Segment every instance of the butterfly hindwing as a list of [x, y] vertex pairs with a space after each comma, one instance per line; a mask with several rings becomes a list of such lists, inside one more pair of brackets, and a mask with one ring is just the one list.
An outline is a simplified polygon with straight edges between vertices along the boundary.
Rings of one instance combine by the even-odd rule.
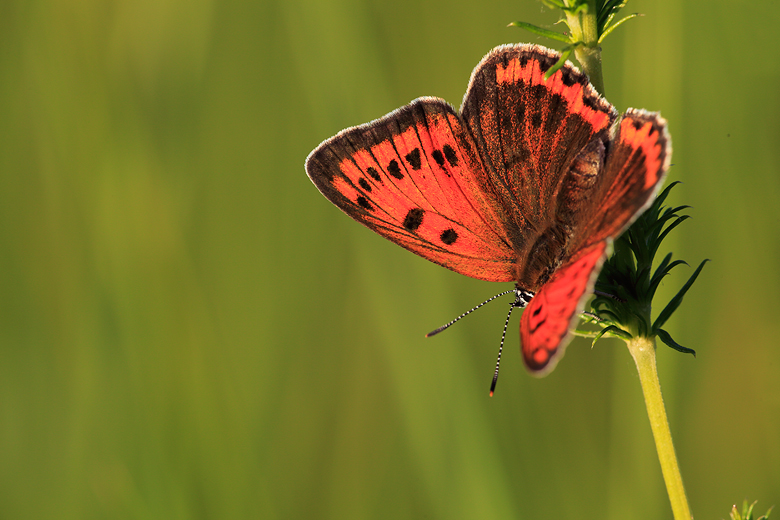
[[568, 340], [569, 330], [576, 322], [584, 304], [591, 292], [603, 260], [607, 242], [615, 238], [650, 204], [668, 169], [671, 153], [671, 145], [664, 120], [657, 114], [633, 109], [629, 109], [619, 122], [615, 138], [610, 142], [604, 165], [600, 168], [593, 190], [587, 198], [580, 198], [576, 208], [579, 220], [572, 241], [572, 257], [563, 264], [539, 290], [524, 311], [521, 321], [521, 342], [525, 364], [532, 373], [544, 374], [550, 371], [562, 354]]
[[524, 310], [520, 322], [521, 347], [525, 364], [529, 371], [537, 375], [544, 375], [553, 369], [558, 360], [562, 356], [570, 335], [570, 330], [578, 320], [584, 305], [591, 293], [600, 267], [605, 256], [607, 241], [601, 241], [581, 251], [556, 271], [551, 278], [534, 296]]
[[514, 279], [514, 263], [516, 259], [502, 224], [504, 218], [494, 196], [486, 188], [486, 175], [476, 148], [458, 116], [448, 104], [435, 98], [422, 98], [371, 123], [348, 129], [327, 140], [311, 153], [306, 163], [307, 172], [314, 183], [327, 198], [351, 217], [380, 234], [419, 255], [462, 274], [491, 281], [510, 281]]
[[628, 109], [618, 124], [616, 135], [610, 146], [598, 187], [588, 201], [581, 206], [581, 221], [572, 242], [574, 247], [586, 247], [605, 238], [617, 238], [652, 201], [668, 170], [671, 157], [671, 140], [667, 131], [666, 121], [658, 114], [636, 109]]

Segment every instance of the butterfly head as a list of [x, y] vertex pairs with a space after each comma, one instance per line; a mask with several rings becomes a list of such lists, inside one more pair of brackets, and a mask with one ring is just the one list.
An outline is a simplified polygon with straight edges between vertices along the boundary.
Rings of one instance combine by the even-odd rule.
[[523, 308], [530, 302], [534, 295], [534, 293], [521, 288], [518, 286], [516, 286], [513, 292], [514, 292], [516, 297], [514, 302], [511, 304], [513, 308]]

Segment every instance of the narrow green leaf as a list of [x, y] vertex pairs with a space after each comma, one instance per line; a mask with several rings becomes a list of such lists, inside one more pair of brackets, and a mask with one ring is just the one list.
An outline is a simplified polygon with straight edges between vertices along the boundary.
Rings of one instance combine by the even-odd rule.
[[658, 266], [652, 277], [651, 282], [657, 278], [660, 274], [661, 277], [666, 275], [668, 273], [667, 268], [671, 262], [673, 254], [670, 251], [664, 258]]
[[682, 215], [684, 216], [680, 216], [666, 228], [661, 232], [651, 250], [652, 254], [653, 257], [661, 243], [670, 232], [680, 224], [691, 217], [687, 215]]
[[622, 8], [626, 5], [627, 1], [617, 0], [608, 0], [599, 10], [598, 18], [597, 20], [599, 31], [603, 32], [604, 28], [608, 27], [611, 21]]
[[650, 283], [650, 287], [653, 293], [654, 293], [663, 278], [668, 275], [671, 270], [681, 264], [688, 265], [688, 263], [682, 260], [676, 260], [668, 265], [662, 270], [659, 266], [652, 278]]
[[680, 218], [687, 215], [677, 215], [673, 208], [667, 208], [662, 214], [658, 216], [656, 221], [651, 226], [647, 233], [657, 237], [660, 234], [663, 227], [668, 221], [676, 218]]
[[679, 352], [692, 354], [696, 358], [696, 352], [692, 349], [684, 347], [675, 342], [672, 338], [668, 332], [662, 329], [658, 329], [657, 334], [661, 341], [671, 348]]
[[683, 210], [692, 208], [692, 206], [688, 205], [681, 205], [671, 209], [672, 214], [673, 213], [677, 213]]
[[652, 299], [648, 297], [648, 292], [650, 285], [650, 274], [652, 266], [651, 265], [647, 265], [637, 272], [637, 279], [636, 290], [638, 295], [640, 299]]
[[606, 12], [609, 13], [616, 12], [627, 4], [626, 0], [606, 0], [600, 9], [600, 15]]
[[554, 9], [559, 8], [557, 9], [562, 9], [566, 8], [566, 5], [560, 0], [542, 0], [542, 3], [546, 5], [549, 8]]
[[607, 309], [601, 309], [597, 311], [598, 316], [604, 321], [614, 322], [618, 322], [619, 316], [613, 312]]
[[672, 188], [681, 183], [681, 181], [674, 181], [664, 188], [664, 190], [656, 196], [656, 200], [654, 201], [654, 205], [658, 205], [660, 207], [668, 196]]
[[600, 331], [592, 341], [592, 349], [595, 345], [596, 341], [597, 341], [606, 334], [611, 334], [627, 340], [633, 339], [632, 338], [631, 334], [624, 330], [614, 325], [610, 325]]
[[625, 22], [630, 19], [637, 17], [639, 13], [634, 13], [628, 16], [627, 16], [605, 29], [603, 33], [599, 37], [598, 41], [599, 45], [612, 31]]
[[648, 242], [652, 245], [659, 243], [658, 237], [662, 232], [664, 227], [668, 225], [673, 220], [680, 217], [673, 214], [663, 214], [665, 215], [658, 216], [656, 221], [647, 229], [646, 233]]
[[665, 323], [681, 303], [684, 296], [693, 284], [703, 268], [708, 259], [705, 259], [698, 267], [678, 293], [673, 297], [659, 315], [653, 324], [653, 331], [658, 331]]
[[521, 28], [538, 35], [566, 43], [571, 43], [571, 40], [569, 36], [553, 31], [520, 21], [509, 23], [508, 27], [512, 26]]
[[558, 61], [546, 72], [544, 76], [545, 80], [548, 79], [558, 70], [564, 65], [574, 50], [575, 46], [568, 46], [563, 50], [561, 55]]

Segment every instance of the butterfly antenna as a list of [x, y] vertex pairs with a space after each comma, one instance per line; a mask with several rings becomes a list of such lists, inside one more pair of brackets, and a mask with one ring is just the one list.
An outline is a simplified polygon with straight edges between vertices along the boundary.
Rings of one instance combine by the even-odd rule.
[[430, 337], [435, 335], [445, 330], [458, 321], [481, 307], [497, 298], [502, 296], [517, 291], [513, 289], [498, 294], [477, 305], [471, 309], [462, 314], [448, 323], [426, 334], [426, 337]]
[[[515, 290], [516, 297], [515, 301], [510, 304], [510, 308], [506, 318], [499, 349], [495, 370], [490, 389], [490, 396], [493, 396], [497, 382], [502, 352], [509, 321], [513, 310], [518, 307], [524, 307], [530, 299], [529, 293], [519, 290]], [[524, 299], [528, 296], [528, 300]]]
[[593, 291], [596, 296], [608, 297], [607, 298], [613, 299], [622, 303], [624, 303], [627, 301], [623, 299], [609, 293], [604, 292], [596, 290]]

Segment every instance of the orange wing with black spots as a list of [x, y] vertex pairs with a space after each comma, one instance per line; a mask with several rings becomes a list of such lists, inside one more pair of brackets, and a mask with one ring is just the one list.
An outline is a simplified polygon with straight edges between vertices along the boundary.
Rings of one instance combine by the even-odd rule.
[[486, 174], [475, 146], [456, 112], [444, 101], [433, 98], [422, 98], [373, 122], [345, 130], [323, 143], [311, 153], [306, 163], [307, 172], [314, 183], [327, 198], [351, 217], [394, 242], [427, 259], [467, 276], [492, 281], [514, 281], [515, 255], [503, 224], [506, 217], [487, 186]]

